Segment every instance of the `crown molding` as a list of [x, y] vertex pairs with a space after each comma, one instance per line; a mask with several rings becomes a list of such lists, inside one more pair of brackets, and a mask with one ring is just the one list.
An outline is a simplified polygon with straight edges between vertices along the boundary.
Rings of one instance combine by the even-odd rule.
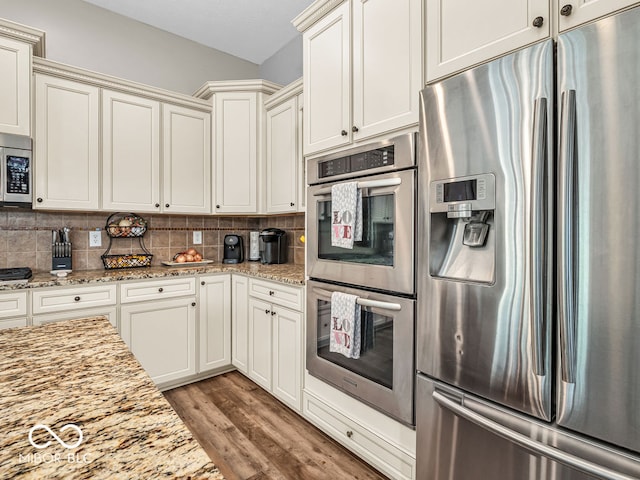
[[298, 31], [303, 32], [336, 7], [343, 3], [346, 0], [317, 0], [295, 18], [291, 22]]
[[107, 75], [41, 58], [33, 58], [33, 72], [62, 78], [96, 86], [102, 88], [118, 91], [168, 103], [175, 104], [208, 112], [212, 112], [210, 103], [187, 95]]
[[206, 82], [192, 95], [200, 99], [209, 100], [215, 93], [222, 92], [245, 92], [262, 93], [270, 95], [281, 89], [283, 87], [276, 83], [261, 79], [248, 79], [250, 80], [212, 81]]
[[271, 108], [286, 100], [303, 92], [303, 79], [302, 77], [298, 79], [285, 86], [272, 95], [264, 102], [266, 108]]
[[40, 57], [45, 57], [45, 32], [41, 30], [4, 19], [0, 18], [0, 36], [6, 37], [32, 45], [33, 55]]

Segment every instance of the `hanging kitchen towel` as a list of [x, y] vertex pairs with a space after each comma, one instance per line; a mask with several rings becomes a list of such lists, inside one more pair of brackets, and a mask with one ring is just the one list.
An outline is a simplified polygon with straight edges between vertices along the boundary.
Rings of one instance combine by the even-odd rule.
[[330, 352], [338, 352], [346, 357], [356, 359], [360, 357], [361, 327], [361, 311], [356, 302], [358, 296], [339, 292], [333, 292], [331, 299], [331, 322], [330, 345]]
[[358, 189], [357, 182], [350, 182], [334, 185], [332, 187], [332, 246], [352, 249], [354, 241], [362, 241], [362, 195], [360, 189]]

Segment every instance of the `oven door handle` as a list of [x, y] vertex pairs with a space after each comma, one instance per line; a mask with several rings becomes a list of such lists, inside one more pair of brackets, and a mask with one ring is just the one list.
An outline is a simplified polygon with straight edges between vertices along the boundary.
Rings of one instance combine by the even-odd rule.
[[[401, 311], [402, 308], [400, 304], [395, 303], [372, 300], [358, 297], [356, 303], [364, 307], [369, 307], [376, 308], [393, 311]], [[331, 292], [327, 290], [313, 287], [313, 292], [317, 295], [326, 299], [331, 299]]]
[[[361, 181], [357, 182], [357, 189], [367, 189], [387, 187], [400, 185], [402, 183], [402, 179], [398, 177], [393, 177], [393, 178], [365, 181]], [[326, 195], [331, 193], [331, 187], [326, 187], [317, 190], [312, 194], [315, 196], [321, 196]]]

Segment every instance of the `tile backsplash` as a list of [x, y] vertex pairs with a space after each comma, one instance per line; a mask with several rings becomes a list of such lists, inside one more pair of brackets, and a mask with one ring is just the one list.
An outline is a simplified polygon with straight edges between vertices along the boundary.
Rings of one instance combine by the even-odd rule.
[[[88, 270], [104, 268], [101, 257], [109, 245], [109, 239], [104, 229], [109, 213], [87, 213], [49, 212], [9, 209], [0, 209], [0, 268], [15, 267], [29, 267], [35, 271], [51, 271], [51, 230], [71, 227], [70, 238], [73, 245], [72, 256], [73, 270]], [[160, 265], [162, 261], [171, 260], [176, 253], [192, 247], [201, 252], [205, 258], [221, 263], [223, 251], [222, 247], [225, 234], [232, 233], [240, 234], [244, 238], [245, 258], [248, 258], [249, 232], [271, 227], [276, 227], [286, 231], [288, 238], [288, 263], [304, 264], [304, 245], [299, 239], [304, 233], [305, 215], [297, 214], [264, 217], [198, 216], [141, 214], [148, 221], [148, 228], [143, 240], [147, 249], [154, 255], [152, 265]], [[110, 253], [140, 253], [137, 239], [114, 239]], [[89, 247], [89, 230], [101, 230], [102, 243], [101, 247]], [[202, 231], [202, 245], [193, 245], [193, 231]]]

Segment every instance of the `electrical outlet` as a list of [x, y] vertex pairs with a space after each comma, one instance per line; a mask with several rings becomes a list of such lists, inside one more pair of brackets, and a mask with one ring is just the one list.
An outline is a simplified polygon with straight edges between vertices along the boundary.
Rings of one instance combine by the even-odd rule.
[[202, 232], [200, 231], [193, 231], [193, 243], [194, 245], [198, 245], [202, 244]]
[[101, 233], [98, 229], [98, 231], [90, 231], [89, 234], [89, 246], [92, 247], [99, 247], [102, 245], [101, 238]]

